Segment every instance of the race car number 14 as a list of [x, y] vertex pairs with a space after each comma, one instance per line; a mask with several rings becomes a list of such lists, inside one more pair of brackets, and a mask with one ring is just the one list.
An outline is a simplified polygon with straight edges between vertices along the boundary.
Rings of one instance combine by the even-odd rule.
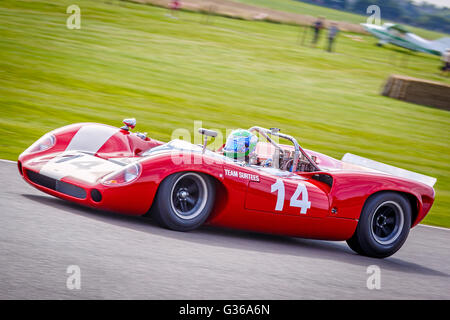
[[[307, 189], [305, 185], [300, 182], [297, 186], [296, 190], [292, 196], [290, 200], [290, 207], [297, 207], [301, 208], [300, 214], [306, 214], [308, 209], [311, 207], [311, 203], [308, 199], [308, 193]], [[284, 206], [285, 194], [285, 188], [284, 183], [282, 179], [278, 179], [275, 183], [271, 185], [271, 193], [277, 191], [277, 200], [275, 208], [275, 211], [282, 211]], [[301, 195], [303, 199], [299, 200], [299, 198]]]

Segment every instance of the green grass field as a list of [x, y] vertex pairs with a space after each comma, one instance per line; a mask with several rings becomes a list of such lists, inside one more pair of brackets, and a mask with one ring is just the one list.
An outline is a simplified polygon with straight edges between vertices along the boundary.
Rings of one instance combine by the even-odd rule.
[[[314, 16], [323, 16], [329, 20], [350, 22], [356, 24], [365, 23], [369, 15], [365, 16], [343, 11], [333, 9], [321, 6], [314, 5], [307, 3], [294, 0], [232, 0], [234, 1], [257, 6], [283, 11]], [[449, 36], [442, 33], [410, 26], [407, 27], [410, 31], [428, 39], [436, 39], [442, 37]], [[381, 18], [383, 23], [388, 21], [383, 20], [383, 8], [381, 8]]]
[[[300, 45], [297, 41], [303, 29], [287, 25], [214, 17], [211, 24], [203, 23], [204, 17], [196, 13], [180, 12], [179, 20], [167, 18], [165, 9], [115, 0], [105, 1], [75, 1], [81, 7], [81, 30], [66, 29], [67, 7], [74, 1], [18, 1], [2, 0], [0, 5], [0, 158], [15, 160], [24, 149], [45, 132], [70, 123], [85, 121], [101, 122], [119, 126], [124, 117], [137, 117], [137, 130], [148, 132], [151, 137], [167, 141], [175, 128], [193, 129], [193, 120], [202, 120], [204, 127], [221, 129], [252, 126], [279, 127], [285, 132], [296, 136], [303, 146], [340, 158], [346, 151], [438, 178], [436, 203], [424, 223], [450, 227], [449, 127], [450, 112], [407, 103], [381, 96], [379, 92], [389, 74], [397, 73], [450, 83], [438, 74], [439, 58], [420, 54], [404, 54], [392, 48], [377, 48], [372, 37], [364, 36], [362, 41], [355, 41], [343, 34], [339, 36], [335, 54], [327, 53], [323, 49]], [[408, 56], [407, 66], [399, 67], [399, 61]]]

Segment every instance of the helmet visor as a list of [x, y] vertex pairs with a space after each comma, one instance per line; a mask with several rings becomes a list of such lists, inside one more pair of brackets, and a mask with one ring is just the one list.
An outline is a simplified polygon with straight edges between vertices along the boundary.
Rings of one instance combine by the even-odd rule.
[[248, 155], [249, 151], [249, 137], [239, 136], [233, 136], [227, 140], [226, 144], [223, 150], [228, 154], [230, 155], [237, 156], [243, 156]]

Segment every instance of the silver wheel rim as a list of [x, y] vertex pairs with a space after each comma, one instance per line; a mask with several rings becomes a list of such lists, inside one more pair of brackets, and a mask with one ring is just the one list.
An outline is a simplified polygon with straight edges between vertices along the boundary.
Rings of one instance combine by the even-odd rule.
[[370, 228], [372, 236], [375, 240], [377, 242], [382, 245], [389, 245], [396, 241], [399, 237], [404, 227], [404, 215], [403, 210], [399, 204], [393, 201], [385, 201], [377, 207], [372, 216], [371, 221]]
[[208, 196], [208, 192], [206, 183], [203, 177], [196, 173], [189, 172], [180, 176], [175, 182], [172, 187], [170, 195], [171, 206], [173, 211], [180, 219], [187, 220], [195, 219], [203, 210], [205, 208]]

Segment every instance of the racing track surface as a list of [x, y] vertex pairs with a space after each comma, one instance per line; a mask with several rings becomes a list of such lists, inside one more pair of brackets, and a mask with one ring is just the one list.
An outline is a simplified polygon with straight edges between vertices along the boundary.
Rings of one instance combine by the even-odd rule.
[[[149, 219], [130, 217], [88, 209], [44, 194], [27, 185], [18, 174], [15, 163], [0, 162], [0, 172], [3, 182], [0, 197], [0, 299], [105, 299], [337, 299], [450, 298], [450, 230], [419, 226], [413, 229], [404, 247], [392, 257], [382, 260], [359, 256], [353, 253], [344, 242], [327, 242], [204, 227], [194, 232], [182, 233], [162, 229]], [[369, 290], [366, 286], [367, 277], [366, 268], [374, 263], [381, 268], [381, 290]], [[81, 290], [68, 290], [66, 286], [68, 265], [78, 265], [81, 269]]]

